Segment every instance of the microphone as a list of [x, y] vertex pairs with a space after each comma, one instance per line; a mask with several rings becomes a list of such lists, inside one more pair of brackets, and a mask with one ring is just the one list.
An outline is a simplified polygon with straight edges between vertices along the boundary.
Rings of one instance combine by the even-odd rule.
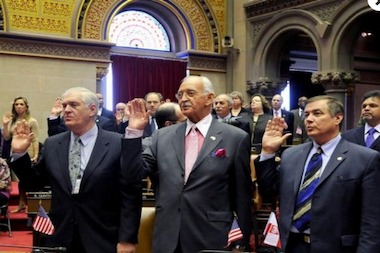
[[30, 246], [14, 245], [0, 244], [0, 247], [17, 248], [31, 249], [34, 250], [30, 253], [47, 253], [52, 252], [50, 253], [59, 252], [65, 252], [67, 251], [66, 247], [44, 247]]

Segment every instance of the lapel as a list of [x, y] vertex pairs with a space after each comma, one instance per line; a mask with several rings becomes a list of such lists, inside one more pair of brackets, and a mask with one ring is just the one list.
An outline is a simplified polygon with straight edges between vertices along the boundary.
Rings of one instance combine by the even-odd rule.
[[61, 172], [63, 180], [61, 181], [67, 186], [62, 188], [67, 189], [71, 194], [72, 187], [69, 172], [69, 163], [68, 159], [69, 159], [70, 138], [70, 131], [66, 131], [58, 142], [58, 146], [56, 150], [56, 156], [58, 160], [57, 162], [61, 165]]
[[305, 145], [305, 148], [301, 148], [303, 149], [295, 155], [293, 160], [296, 161], [300, 161], [299, 164], [299, 166], [295, 166], [294, 177], [293, 191], [295, 194], [296, 197], [298, 193], [300, 188], [301, 181], [303, 174], [306, 160], [311, 149], [313, 144], [312, 142], [309, 142], [303, 145]]
[[197, 169], [198, 165], [208, 156], [209, 156], [216, 147], [221, 141], [223, 139], [222, 134], [223, 136], [222, 128], [220, 127], [222, 123], [219, 122], [215, 119], [213, 119], [207, 134], [204, 139], [204, 140], [203, 144], [193, 168], [193, 170]]
[[178, 161], [180, 164], [183, 171], [185, 171], [185, 136], [186, 126], [186, 122], [182, 122], [184, 123], [181, 123], [177, 129], [176, 129], [174, 138], [172, 138], [172, 142], [174, 147], [174, 151], [176, 154]]
[[365, 130], [363, 125], [362, 127], [361, 127], [357, 129], [356, 130], [354, 134], [355, 135], [356, 143], [363, 146], [366, 146], [364, 137], [365, 136], [364, 132]]
[[99, 127], [99, 130], [97, 138], [94, 147], [87, 165], [84, 172], [81, 184], [81, 189], [84, 189], [85, 186], [92, 174], [98, 169], [105, 166], [99, 166], [100, 163], [104, 160], [106, 155], [109, 151], [110, 147], [110, 143], [108, 139], [104, 137], [103, 132]]
[[346, 159], [346, 154], [348, 150], [347, 143], [348, 145], [348, 141], [347, 141], [342, 138], [339, 143], [338, 143], [327, 164], [322, 174], [319, 182], [317, 187], [322, 184], [324, 180], [326, 180], [333, 171]]

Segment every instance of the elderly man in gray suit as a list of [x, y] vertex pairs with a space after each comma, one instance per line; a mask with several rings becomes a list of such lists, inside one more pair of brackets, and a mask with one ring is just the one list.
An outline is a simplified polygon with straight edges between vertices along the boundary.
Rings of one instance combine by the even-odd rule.
[[[227, 244], [228, 236], [235, 213], [242, 232], [243, 238], [230, 245], [235, 248], [244, 248], [249, 250], [249, 240], [251, 232], [251, 202], [250, 151], [250, 144], [249, 135], [240, 129], [230, 125], [219, 122], [210, 115], [214, 97], [214, 91], [210, 80], [205, 77], [195, 76], [189, 76], [184, 79], [178, 90], [177, 96], [182, 112], [188, 117], [187, 121], [160, 129], [153, 137], [151, 145], [141, 154], [141, 138], [143, 130], [148, 121], [148, 117], [141, 100], [135, 100], [128, 104], [131, 113], [129, 126], [126, 131], [127, 139], [134, 135], [138, 138], [124, 140], [124, 151], [127, 155], [123, 165], [129, 168], [128, 175], [135, 178], [142, 178], [158, 172], [158, 182], [156, 194], [156, 215], [153, 240], [153, 253], [194, 253], [203, 250], [223, 250]], [[193, 152], [197, 156], [190, 165]]]

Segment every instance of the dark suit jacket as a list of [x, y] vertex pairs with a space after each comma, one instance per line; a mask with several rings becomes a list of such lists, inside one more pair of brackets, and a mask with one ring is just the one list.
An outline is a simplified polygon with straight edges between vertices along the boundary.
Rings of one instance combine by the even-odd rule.
[[[246, 118], [241, 117], [243, 116], [232, 116], [230, 119], [222, 121], [223, 123], [227, 123], [234, 126], [239, 128], [241, 129], [251, 136], [251, 126], [250, 121]], [[214, 115], [214, 118], [217, 119], [218, 119], [217, 115]]]
[[[144, 129], [142, 138], [150, 137], [152, 134], [151, 128], [150, 124], [147, 124]], [[125, 122], [120, 123], [118, 127], [118, 132], [122, 134], [125, 134], [125, 130], [127, 126], [128, 128], [129, 121], [125, 121]]]
[[[66, 126], [62, 117], [58, 117], [57, 119], [47, 119], [48, 129], [48, 135], [51, 136], [67, 131], [68, 129]], [[101, 116], [97, 116], [96, 123], [99, 127], [105, 130], [110, 131], [115, 131], [114, 123], [108, 118]]]
[[[299, 114], [299, 110], [298, 108], [290, 111], [292, 112], [294, 117], [293, 132], [293, 140], [296, 139], [297, 139], [302, 143], [304, 143], [308, 138], [308, 136], [305, 127], [304, 120]], [[302, 133], [303, 134], [297, 134], [296, 132], [298, 127], [301, 129]]]
[[[342, 137], [349, 141], [357, 144], [362, 146], [366, 146], [365, 141], [365, 135], [364, 130], [365, 132], [365, 127], [363, 126], [355, 128], [345, 131], [346, 132], [342, 133]], [[376, 151], [380, 151], [380, 138], [377, 138], [372, 144], [370, 148], [376, 150]]]
[[254, 123], [254, 128], [252, 132], [251, 145], [256, 153], [260, 153], [261, 151], [261, 146], [263, 134], [264, 134], [267, 123], [267, 122], [273, 118], [273, 116], [269, 114], [262, 114], [261, 116], [260, 114], [257, 121], [255, 125]]
[[27, 183], [27, 188], [35, 190], [46, 184], [46, 179], [51, 187], [52, 193], [51, 208], [49, 215], [55, 227], [55, 234], [46, 238], [45, 246], [56, 247], [68, 247], [68, 252], [77, 253], [70, 251], [69, 246], [73, 239], [75, 225], [77, 225], [86, 252], [107, 253], [116, 252], [116, 245], [118, 241], [137, 242], [137, 235], [141, 211], [141, 182], [128, 182], [125, 176], [125, 168], [121, 167], [120, 162], [122, 154], [121, 143], [122, 135], [99, 129], [98, 136], [91, 156], [83, 176], [79, 194], [75, 195], [71, 194], [72, 187], [70, 183], [68, 154], [70, 141], [70, 130], [46, 139], [42, 153], [42, 157], [34, 168], [34, 170], [30, 169], [30, 159], [27, 154], [11, 163], [11, 167], [20, 179]]
[[[197, 160], [185, 186], [184, 183], [185, 159], [185, 136], [186, 122], [159, 129], [153, 136], [152, 143], [141, 155], [141, 138], [124, 140], [124, 152], [128, 155], [122, 164], [128, 167], [128, 175], [140, 179], [158, 172], [159, 180], [156, 195], [156, 215], [153, 240], [153, 253], [160, 253], [174, 252], [179, 239], [184, 253], [192, 253], [207, 249], [222, 249], [226, 246], [227, 238], [233, 218], [233, 211], [237, 214], [244, 238], [239, 244], [249, 247], [249, 239], [251, 232], [251, 199], [250, 154], [249, 135], [238, 128], [213, 120]], [[219, 149], [223, 149], [227, 152], [225, 157], [215, 157], [215, 151]]]
[[109, 119], [114, 121], [115, 120], [114, 113], [111, 111], [103, 107], [102, 110], [101, 116], [108, 118], [109, 118]]
[[[320, 178], [312, 200], [311, 212], [312, 216], [311, 223], [311, 253], [324, 253], [329, 252], [340, 253], [355, 252], [359, 253], [374, 252], [379, 252], [380, 246], [380, 196], [380, 153], [374, 151], [341, 139], [334, 151]], [[308, 142], [286, 149], [282, 155], [280, 166], [277, 170], [274, 159], [259, 162], [259, 157], [255, 162], [259, 191], [264, 195], [280, 194], [280, 215], [279, 224], [282, 246], [286, 249], [293, 217], [295, 203], [307, 157], [312, 147], [312, 142]]]
[[[288, 137], [286, 141], [287, 145], [292, 145], [293, 141], [294, 123], [294, 116], [292, 112], [282, 109], [281, 108], [281, 113], [282, 119], [283, 117], [286, 123], [287, 123], [288, 127], [285, 131], [284, 129], [284, 133], [292, 133], [292, 136]], [[271, 114], [273, 115], [273, 110], [271, 110]]]

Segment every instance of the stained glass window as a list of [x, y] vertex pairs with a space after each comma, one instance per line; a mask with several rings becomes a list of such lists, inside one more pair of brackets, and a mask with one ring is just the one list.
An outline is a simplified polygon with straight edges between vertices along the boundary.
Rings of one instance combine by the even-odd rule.
[[118, 14], [114, 17], [111, 23], [109, 33], [109, 41], [115, 43], [117, 46], [144, 49], [148, 49], [166, 51], [170, 51], [170, 43], [167, 32], [157, 19], [145, 12], [132, 10], [129, 10]]

